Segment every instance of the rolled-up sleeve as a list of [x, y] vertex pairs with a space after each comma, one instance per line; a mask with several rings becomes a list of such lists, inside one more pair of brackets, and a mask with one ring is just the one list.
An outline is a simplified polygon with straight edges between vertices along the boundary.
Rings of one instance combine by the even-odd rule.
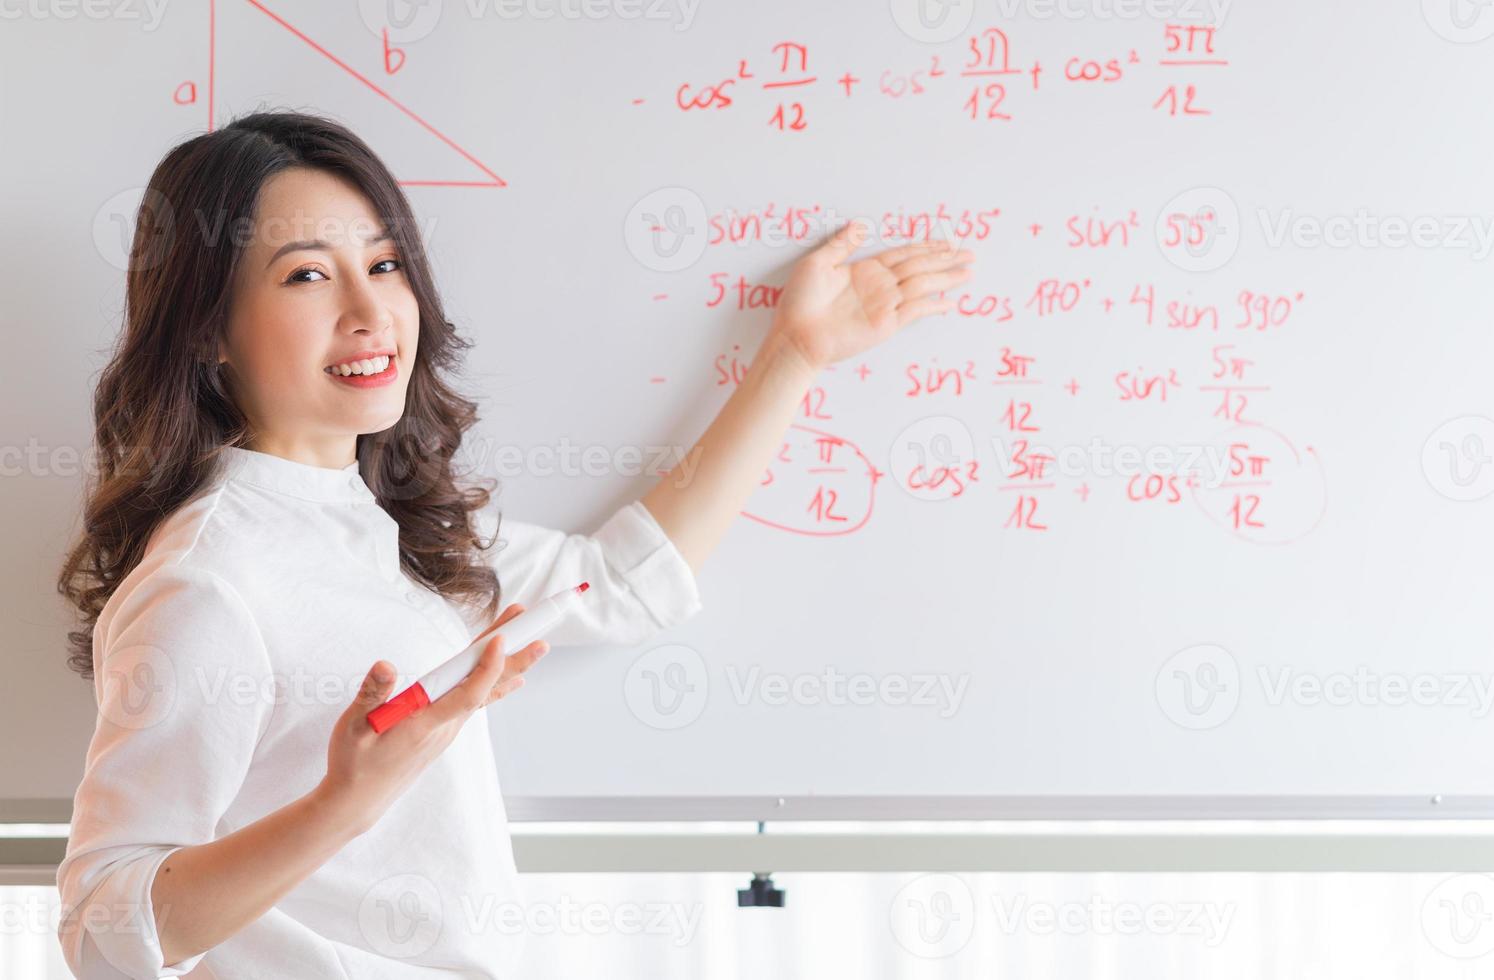
[[68, 846], [57, 875], [61, 906], [58, 934], [68, 966], [81, 979], [174, 977], [192, 971], [207, 952], [165, 965], [150, 891], [158, 868], [174, 850], [215, 840], [220, 819], [238, 793], [273, 709], [274, 685], [268, 657], [253, 615], [234, 588], [213, 572], [176, 565], [156, 568], [136, 581], [126, 580], [99, 618], [94, 631], [95, 694], [99, 710], [82, 780], [75, 794]]
[[587, 594], [545, 638], [553, 645], [600, 643], [635, 644], [694, 615], [702, 605], [697, 579], [691, 567], [641, 501], [633, 501], [614, 512], [591, 534], [570, 533], [514, 520], [505, 515], [499, 523], [493, 508], [485, 508], [479, 521], [485, 537], [492, 534], [492, 524], [497, 521], [499, 539], [488, 553], [500, 580], [502, 606], [517, 602], [529, 607], [551, 594], [585, 581], [589, 583]]

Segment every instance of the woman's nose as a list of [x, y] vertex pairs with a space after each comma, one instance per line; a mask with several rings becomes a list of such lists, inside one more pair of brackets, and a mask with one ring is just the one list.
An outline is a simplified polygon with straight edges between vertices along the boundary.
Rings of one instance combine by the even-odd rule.
[[379, 334], [393, 328], [393, 316], [391, 311], [372, 287], [366, 284], [359, 284], [350, 287], [342, 317], [342, 326], [348, 330]]

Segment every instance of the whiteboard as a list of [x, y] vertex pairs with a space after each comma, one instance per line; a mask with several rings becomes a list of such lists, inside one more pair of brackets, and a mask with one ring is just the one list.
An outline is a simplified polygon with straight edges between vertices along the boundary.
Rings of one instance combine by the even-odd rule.
[[123, 223], [160, 154], [214, 119], [273, 105], [328, 111], [365, 136], [408, 187], [455, 322], [478, 339], [464, 381], [485, 408], [466, 460], [501, 480], [507, 517], [584, 531], [653, 484], [652, 467], [698, 438], [769, 328], [773, 296], [795, 258], [843, 219], [870, 219], [883, 246], [942, 231], [979, 255], [958, 312], [913, 324], [883, 346], [822, 371], [744, 512], [699, 575], [704, 611], [639, 646], [557, 650], [490, 717], [504, 787], [516, 814], [748, 814], [824, 800], [835, 815], [1490, 812], [1494, 771], [1482, 763], [1490, 729], [1494, 418], [1489, 119], [1494, 13], [1478, 6], [1237, 3], [902, 3], [561, 5], [433, 2], [395, 20], [379, 4], [290, 5], [219, 0], [197, 10], [15, 20], [2, 34], [6, 333], [5, 589], [13, 682], [0, 692], [9, 737], [0, 741], [10, 813], [71, 798], [93, 723], [90, 690], [62, 668], [67, 613], [51, 586], [77, 511], [92, 382], [119, 325]]

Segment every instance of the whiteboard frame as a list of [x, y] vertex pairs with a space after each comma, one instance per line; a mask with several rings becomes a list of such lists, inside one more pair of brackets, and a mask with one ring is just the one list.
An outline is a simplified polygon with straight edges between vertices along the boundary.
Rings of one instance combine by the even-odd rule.
[[[1426, 796], [928, 796], [780, 796], [505, 796], [507, 818], [514, 823], [580, 822], [843, 821], [1071, 821], [1102, 820], [1145, 821], [1310, 820], [1494, 820], [1494, 796]], [[70, 823], [73, 803], [70, 799], [0, 799], [0, 823]]]
[[[986, 872], [1059, 873], [1337, 873], [1463, 873], [1494, 872], [1494, 823], [1448, 829], [1424, 822], [1411, 829], [1369, 825], [1370, 833], [1304, 831], [1213, 833], [1202, 823], [1187, 829], [1150, 830], [1142, 823], [1121, 832], [1082, 826], [1063, 832], [1018, 830], [943, 834], [895, 832], [823, 833], [620, 832], [606, 828], [588, 832], [550, 832], [514, 827], [511, 836], [516, 866], [523, 873], [963, 873]], [[56, 885], [56, 869], [66, 853], [66, 837], [0, 838], [0, 885]]]
[[1494, 819], [1494, 796], [1428, 796], [885, 796], [873, 797], [763, 796], [657, 797], [647, 796], [505, 797], [505, 805], [511, 822], [581, 821], [885, 821], [1260, 820], [1297, 820]]
[[[904, 872], [1042, 872], [1453, 873], [1494, 872], [1494, 797], [1336, 797], [800, 797], [513, 797], [506, 802], [516, 864], [523, 873], [698, 873], [721, 872], [889, 873]], [[65, 836], [5, 837], [5, 824], [67, 824], [71, 800], [0, 800], [0, 884], [51, 886], [68, 841]], [[817, 821], [991, 822], [995, 825], [975, 830], [764, 831], [766, 824]], [[561, 828], [558, 824], [745, 821], [760, 821], [759, 832]], [[1280, 827], [1231, 828], [1231, 820], [1263, 821]], [[1357, 823], [1352, 828], [1330, 825], [1330, 820]], [[1385, 824], [1410, 820], [1410, 828]]]

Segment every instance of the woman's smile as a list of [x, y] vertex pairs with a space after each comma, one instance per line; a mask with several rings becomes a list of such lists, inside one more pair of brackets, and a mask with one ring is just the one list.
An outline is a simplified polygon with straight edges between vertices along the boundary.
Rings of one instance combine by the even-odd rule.
[[325, 368], [324, 372], [334, 381], [344, 385], [359, 388], [381, 387], [393, 383], [398, 377], [397, 357], [390, 355], [381, 355], [376, 357], [347, 362]]

